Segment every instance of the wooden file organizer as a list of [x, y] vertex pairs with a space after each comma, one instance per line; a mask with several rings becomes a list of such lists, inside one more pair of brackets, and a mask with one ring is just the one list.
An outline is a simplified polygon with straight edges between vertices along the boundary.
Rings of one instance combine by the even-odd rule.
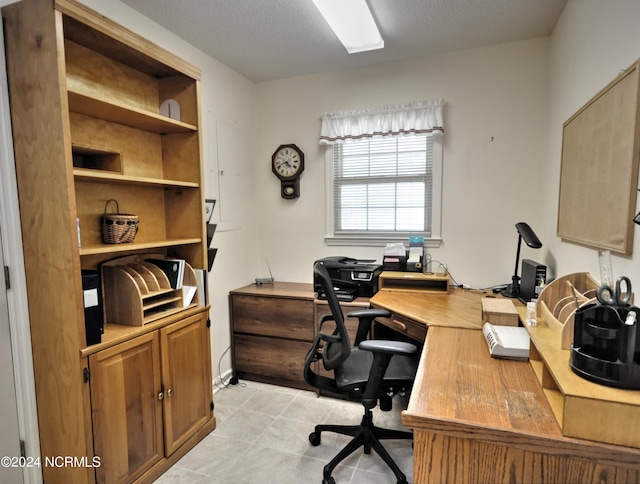
[[545, 287], [538, 298], [537, 309], [537, 316], [542, 318], [551, 328], [561, 333], [561, 349], [570, 349], [573, 342], [575, 313], [578, 307], [596, 302], [596, 290], [600, 284], [588, 273], [582, 272], [571, 274], [558, 278]]
[[[161, 254], [145, 254], [120, 258], [106, 262], [102, 266], [102, 277], [105, 323], [120, 324], [134, 326], [141, 326], [185, 309], [182, 289], [172, 289], [166, 274], [157, 266], [145, 260], [152, 258], [166, 258]], [[195, 273], [189, 264], [185, 262], [183, 286], [197, 286]], [[195, 295], [194, 301], [198, 301], [199, 294]]]
[[437, 276], [433, 274], [425, 274], [418, 272], [383, 271], [379, 277], [379, 289], [397, 291], [449, 293], [449, 283], [450, 279], [448, 275], [441, 276]]
[[[530, 363], [542, 387], [564, 436], [640, 448], [640, 436], [630, 423], [640, 421], [640, 392], [620, 389], [593, 383], [575, 374], [569, 366], [570, 350], [573, 339], [573, 332], [576, 298], [580, 306], [595, 302], [595, 292], [599, 284], [587, 273], [575, 273], [557, 279], [544, 288], [538, 300], [537, 310], [538, 326], [526, 326], [531, 337]], [[526, 311], [525, 307], [518, 307], [519, 314], [524, 321]]]

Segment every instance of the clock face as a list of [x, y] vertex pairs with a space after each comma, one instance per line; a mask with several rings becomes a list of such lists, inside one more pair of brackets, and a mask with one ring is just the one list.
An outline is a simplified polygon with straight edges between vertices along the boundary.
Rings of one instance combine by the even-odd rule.
[[279, 150], [276, 153], [273, 160], [273, 166], [275, 170], [280, 176], [288, 178], [293, 177], [299, 172], [302, 166], [302, 161], [298, 151], [290, 147], [284, 147]]

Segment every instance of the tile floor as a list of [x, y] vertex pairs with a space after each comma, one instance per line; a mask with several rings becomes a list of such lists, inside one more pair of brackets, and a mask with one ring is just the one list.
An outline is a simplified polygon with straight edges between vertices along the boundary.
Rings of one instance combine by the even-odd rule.
[[[358, 424], [362, 415], [362, 404], [325, 397], [318, 398], [311, 392], [241, 380], [239, 384], [216, 390], [214, 397], [217, 428], [155, 482], [159, 484], [245, 484], [276, 483], [281, 484], [322, 483], [322, 469], [352, 437], [330, 433], [322, 434], [322, 444], [312, 447], [307, 438], [317, 423]], [[375, 452], [365, 456], [361, 448], [338, 466], [332, 474], [337, 483], [367, 484], [396, 483], [395, 476]], [[385, 440], [383, 444], [411, 483], [413, 474], [413, 454], [410, 440]], [[406, 408], [408, 397], [395, 396], [392, 412], [381, 412], [377, 407], [374, 411], [374, 422], [379, 426], [389, 428], [403, 428], [400, 419], [400, 411]]]

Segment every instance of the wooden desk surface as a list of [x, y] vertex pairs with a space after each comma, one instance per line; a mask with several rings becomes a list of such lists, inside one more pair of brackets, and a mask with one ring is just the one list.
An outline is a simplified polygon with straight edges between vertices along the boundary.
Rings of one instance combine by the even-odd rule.
[[429, 327], [408, 408], [402, 415], [403, 424], [414, 430], [414, 482], [554, 482], [617, 483], [640, 482], [640, 449], [619, 446], [564, 436], [532, 367], [529, 363], [491, 358], [482, 331], [481, 299], [487, 295], [477, 291], [454, 289], [448, 294], [380, 291], [371, 299], [372, 306], [382, 308]]
[[448, 294], [409, 292], [380, 290], [370, 300], [372, 306], [385, 309], [428, 326], [440, 326], [481, 329], [483, 325], [481, 299], [488, 295], [483, 292], [458, 288], [452, 288]]
[[535, 375], [528, 362], [491, 358], [482, 332], [458, 328], [430, 327], [423, 351], [419, 372], [416, 379], [409, 406], [403, 417], [406, 426], [424, 425], [424, 419], [453, 420], [475, 425], [503, 430], [516, 430], [528, 433], [561, 437], [561, 432]]

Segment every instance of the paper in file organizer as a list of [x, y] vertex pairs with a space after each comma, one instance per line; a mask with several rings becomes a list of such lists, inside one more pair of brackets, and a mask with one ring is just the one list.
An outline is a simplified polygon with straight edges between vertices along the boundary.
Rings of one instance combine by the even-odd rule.
[[498, 358], [502, 358], [522, 360], [527, 360], [529, 356], [530, 338], [527, 329], [523, 327], [494, 325], [486, 321], [483, 327], [483, 332], [488, 345], [491, 356]]

